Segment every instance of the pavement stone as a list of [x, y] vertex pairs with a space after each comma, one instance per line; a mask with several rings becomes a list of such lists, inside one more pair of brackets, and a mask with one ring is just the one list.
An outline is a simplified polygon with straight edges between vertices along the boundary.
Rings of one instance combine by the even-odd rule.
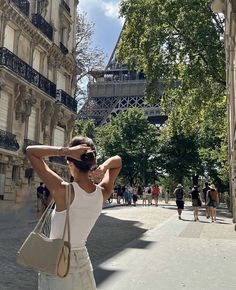
[[[192, 278], [185, 279], [183, 272], [192, 269], [196, 265], [185, 261], [187, 258], [191, 260], [201, 255], [205, 256], [207, 264], [206, 272], [210, 272], [210, 268], [221, 265], [227, 268], [227, 273], [212, 277], [217, 280], [225, 278], [232, 286], [233, 280], [229, 276], [235, 268], [236, 242], [234, 229], [231, 218], [226, 209], [221, 209], [221, 216], [216, 224], [211, 224], [203, 217], [200, 223], [193, 223], [191, 207], [187, 206], [183, 216], [185, 220], [179, 221], [176, 217], [175, 203], [171, 202], [167, 205], [161, 203], [159, 207], [151, 206], [144, 207], [140, 205], [134, 207], [112, 204], [108, 205], [103, 211], [88, 239], [88, 248], [95, 271], [95, 275], [99, 290], [116, 289], [123, 290], [142, 289], [149, 290], [156, 289], [215, 290], [222, 290], [222, 288], [188, 288]], [[6, 207], [0, 203], [0, 265], [1, 271], [0, 290], [37, 290], [37, 274], [32, 271], [17, 264], [15, 259], [16, 253], [25, 238], [35, 225], [37, 215], [34, 205], [31, 201], [24, 203], [22, 207], [18, 205], [13, 208]], [[211, 258], [209, 251], [210, 246], [215, 247]], [[205, 265], [197, 263], [197, 272]], [[173, 274], [179, 277], [176, 283], [173, 283]], [[181, 271], [177, 269], [181, 264], [186, 264]], [[150, 265], [153, 270], [149, 271]], [[178, 287], [173, 287], [177, 283]], [[231, 290], [231, 288], [224, 289]]]
[[121, 249], [117, 255], [105, 260], [95, 268], [95, 275], [97, 279], [98, 290], [116, 290], [120, 289], [125, 290], [169, 290], [173, 289], [178, 290], [236, 290], [235, 266], [236, 268], [236, 234], [231, 216], [225, 208], [218, 209], [218, 218], [216, 223], [212, 223], [205, 218], [203, 209], [201, 212], [200, 222], [194, 222], [191, 207], [187, 206], [183, 214], [183, 220], [179, 220], [176, 214], [154, 228], [146, 232], [140, 238], [135, 240]]

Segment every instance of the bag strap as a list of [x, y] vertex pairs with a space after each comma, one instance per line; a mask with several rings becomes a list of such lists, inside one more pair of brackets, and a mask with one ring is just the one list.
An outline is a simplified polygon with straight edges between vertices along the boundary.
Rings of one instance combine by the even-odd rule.
[[[66, 185], [66, 192], [65, 196], [66, 202], [66, 217], [65, 222], [62, 239], [64, 240], [65, 238], [66, 228], [68, 228], [68, 241], [70, 244], [70, 229], [69, 216], [69, 212], [71, 196], [71, 185], [72, 184], [68, 183]], [[47, 207], [37, 223], [34, 229], [33, 228], [33, 232], [41, 232], [46, 220], [47, 215], [50, 214], [50, 210], [51, 210], [55, 202], [53, 198], [52, 200]]]
[[64, 240], [65, 238], [66, 229], [67, 229], [68, 239], [69, 245], [70, 243], [70, 229], [69, 212], [71, 196], [71, 184], [69, 183], [67, 184], [66, 185], [66, 216], [64, 228], [62, 239]]
[[34, 229], [33, 228], [33, 232], [38, 232], [42, 231], [43, 226], [45, 223], [47, 215], [50, 213], [49, 210], [52, 209], [54, 203], [55, 203], [54, 199], [53, 198], [47, 207], [38, 221]]

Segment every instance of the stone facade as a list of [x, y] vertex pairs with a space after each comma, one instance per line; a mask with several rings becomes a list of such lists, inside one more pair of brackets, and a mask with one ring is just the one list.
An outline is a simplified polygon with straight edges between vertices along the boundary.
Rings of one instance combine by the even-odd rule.
[[[28, 192], [30, 187], [38, 185], [39, 180], [33, 171], [25, 155], [26, 146], [32, 144], [47, 144], [61, 146], [68, 143], [76, 116], [77, 104], [74, 98], [75, 78], [78, 71], [75, 61], [75, 35], [77, 7], [78, 0], [11, 0], [0, 0], [0, 132], [0, 199], [17, 202]], [[67, 169], [63, 160], [52, 158], [46, 162], [62, 176], [67, 176]]]
[[215, 12], [223, 12], [225, 15], [225, 39], [226, 61], [226, 75], [227, 87], [228, 109], [228, 119], [229, 125], [228, 129], [229, 151], [229, 159], [230, 169], [229, 174], [230, 184], [231, 204], [233, 215], [233, 219], [236, 223], [236, 130], [236, 84], [235, 86], [236, 78], [236, 4], [235, 0], [215, 0], [212, 4], [212, 10]]

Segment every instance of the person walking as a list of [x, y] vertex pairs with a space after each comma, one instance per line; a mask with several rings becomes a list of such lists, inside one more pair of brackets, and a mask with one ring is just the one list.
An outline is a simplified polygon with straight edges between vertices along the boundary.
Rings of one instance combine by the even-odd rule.
[[194, 216], [194, 221], [199, 221], [199, 215], [198, 217], [199, 212], [199, 208], [201, 205], [200, 203], [201, 201], [199, 192], [198, 187], [199, 186], [195, 185], [194, 186], [190, 193], [192, 201], [193, 212]]
[[37, 212], [40, 212], [42, 209], [43, 198], [44, 192], [44, 185], [43, 187], [44, 183], [42, 182], [40, 182], [40, 184], [37, 188]]
[[165, 204], [168, 204], [169, 200], [169, 196], [170, 192], [168, 187], [165, 192]]
[[184, 208], [184, 193], [185, 195], [182, 184], [178, 184], [176, 189], [174, 190], [174, 194], [176, 198], [176, 202], [178, 214], [178, 218], [181, 220], [182, 219], [181, 215]]
[[148, 196], [149, 192], [148, 194], [149, 188], [147, 185], [144, 189], [142, 200], [142, 205], [145, 206], [147, 205], [148, 200]]
[[210, 215], [212, 222], [215, 222], [216, 220], [216, 209], [217, 205], [219, 202], [219, 195], [214, 185], [210, 185], [210, 188], [207, 193], [207, 207], [208, 205]]
[[207, 219], [210, 218], [210, 211], [207, 204], [207, 193], [210, 189], [209, 185], [206, 181], [205, 185], [206, 186], [202, 189], [204, 202], [205, 204], [206, 215]]
[[152, 197], [154, 200], [156, 206], [158, 206], [158, 201], [160, 193], [160, 189], [158, 185], [159, 184], [155, 184], [152, 188]]
[[[33, 146], [28, 146], [26, 150], [28, 157], [35, 171], [48, 188], [54, 198], [56, 206], [52, 212], [50, 238], [54, 239], [63, 237], [63, 227], [66, 215], [66, 182], [55, 172], [50, 169], [44, 159], [51, 156], [65, 156], [67, 160], [69, 172], [73, 177], [73, 181], [70, 185], [71, 189], [70, 208], [69, 213], [70, 221], [71, 243], [71, 260], [69, 272], [65, 278], [61, 278], [43, 273], [39, 273], [38, 284], [38, 290], [86, 290], [96, 290], [96, 285], [91, 264], [86, 247], [87, 238], [102, 210], [104, 202], [108, 199], [121, 168], [122, 162], [120, 156], [114, 156], [108, 159], [102, 164], [96, 168], [96, 150], [93, 142], [90, 138], [79, 136], [73, 138], [68, 147], [61, 147], [41, 145]], [[93, 183], [91, 176], [94, 176], [102, 181], [98, 184]]]

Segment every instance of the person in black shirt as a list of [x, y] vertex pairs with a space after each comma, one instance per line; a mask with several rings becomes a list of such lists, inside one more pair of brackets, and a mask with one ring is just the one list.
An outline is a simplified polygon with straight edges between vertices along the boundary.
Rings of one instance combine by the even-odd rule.
[[209, 208], [207, 204], [207, 193], [210, 189], [210, 187], [208, 183], [206, 181], [205, 186], [202, 191], [203, 192], [203, 196], [205, 204], [206, 212], [206, 217], [209, 218], [210, 216], [210, 212]]
[[190, 193], [192, 200], [192, 204], [194, 216], [194, 221], [199, 221], [198, 213], [199, 209], [197, 209], [201, 206], [201, 202], [200, 195], [198, 190], [198, 186], [196, 185], [195, 184], [191, 192]]
[[45, 210], [49, 204], [51, 200], [50, 193], [49, 189], [45, 186], [44, 186], [43, 201], [42, 201], [44, 208]]
[[178, 184], [176, 189], [174, 190], [174, 194], [176, 198], [176, 202], [178, 214], [178, 218], [181, 220], [182, 219], [181, 216], [182, 212], [184, 208], [184, 193], [185, 195], [182, 184]]
[[41, 182], [40, 183], [40, 184], [37, 188], [37, 212], [39, 212], [42, 206], [43, 197], [44, 193], [44, 188], [43, 184], [45, 183]]

